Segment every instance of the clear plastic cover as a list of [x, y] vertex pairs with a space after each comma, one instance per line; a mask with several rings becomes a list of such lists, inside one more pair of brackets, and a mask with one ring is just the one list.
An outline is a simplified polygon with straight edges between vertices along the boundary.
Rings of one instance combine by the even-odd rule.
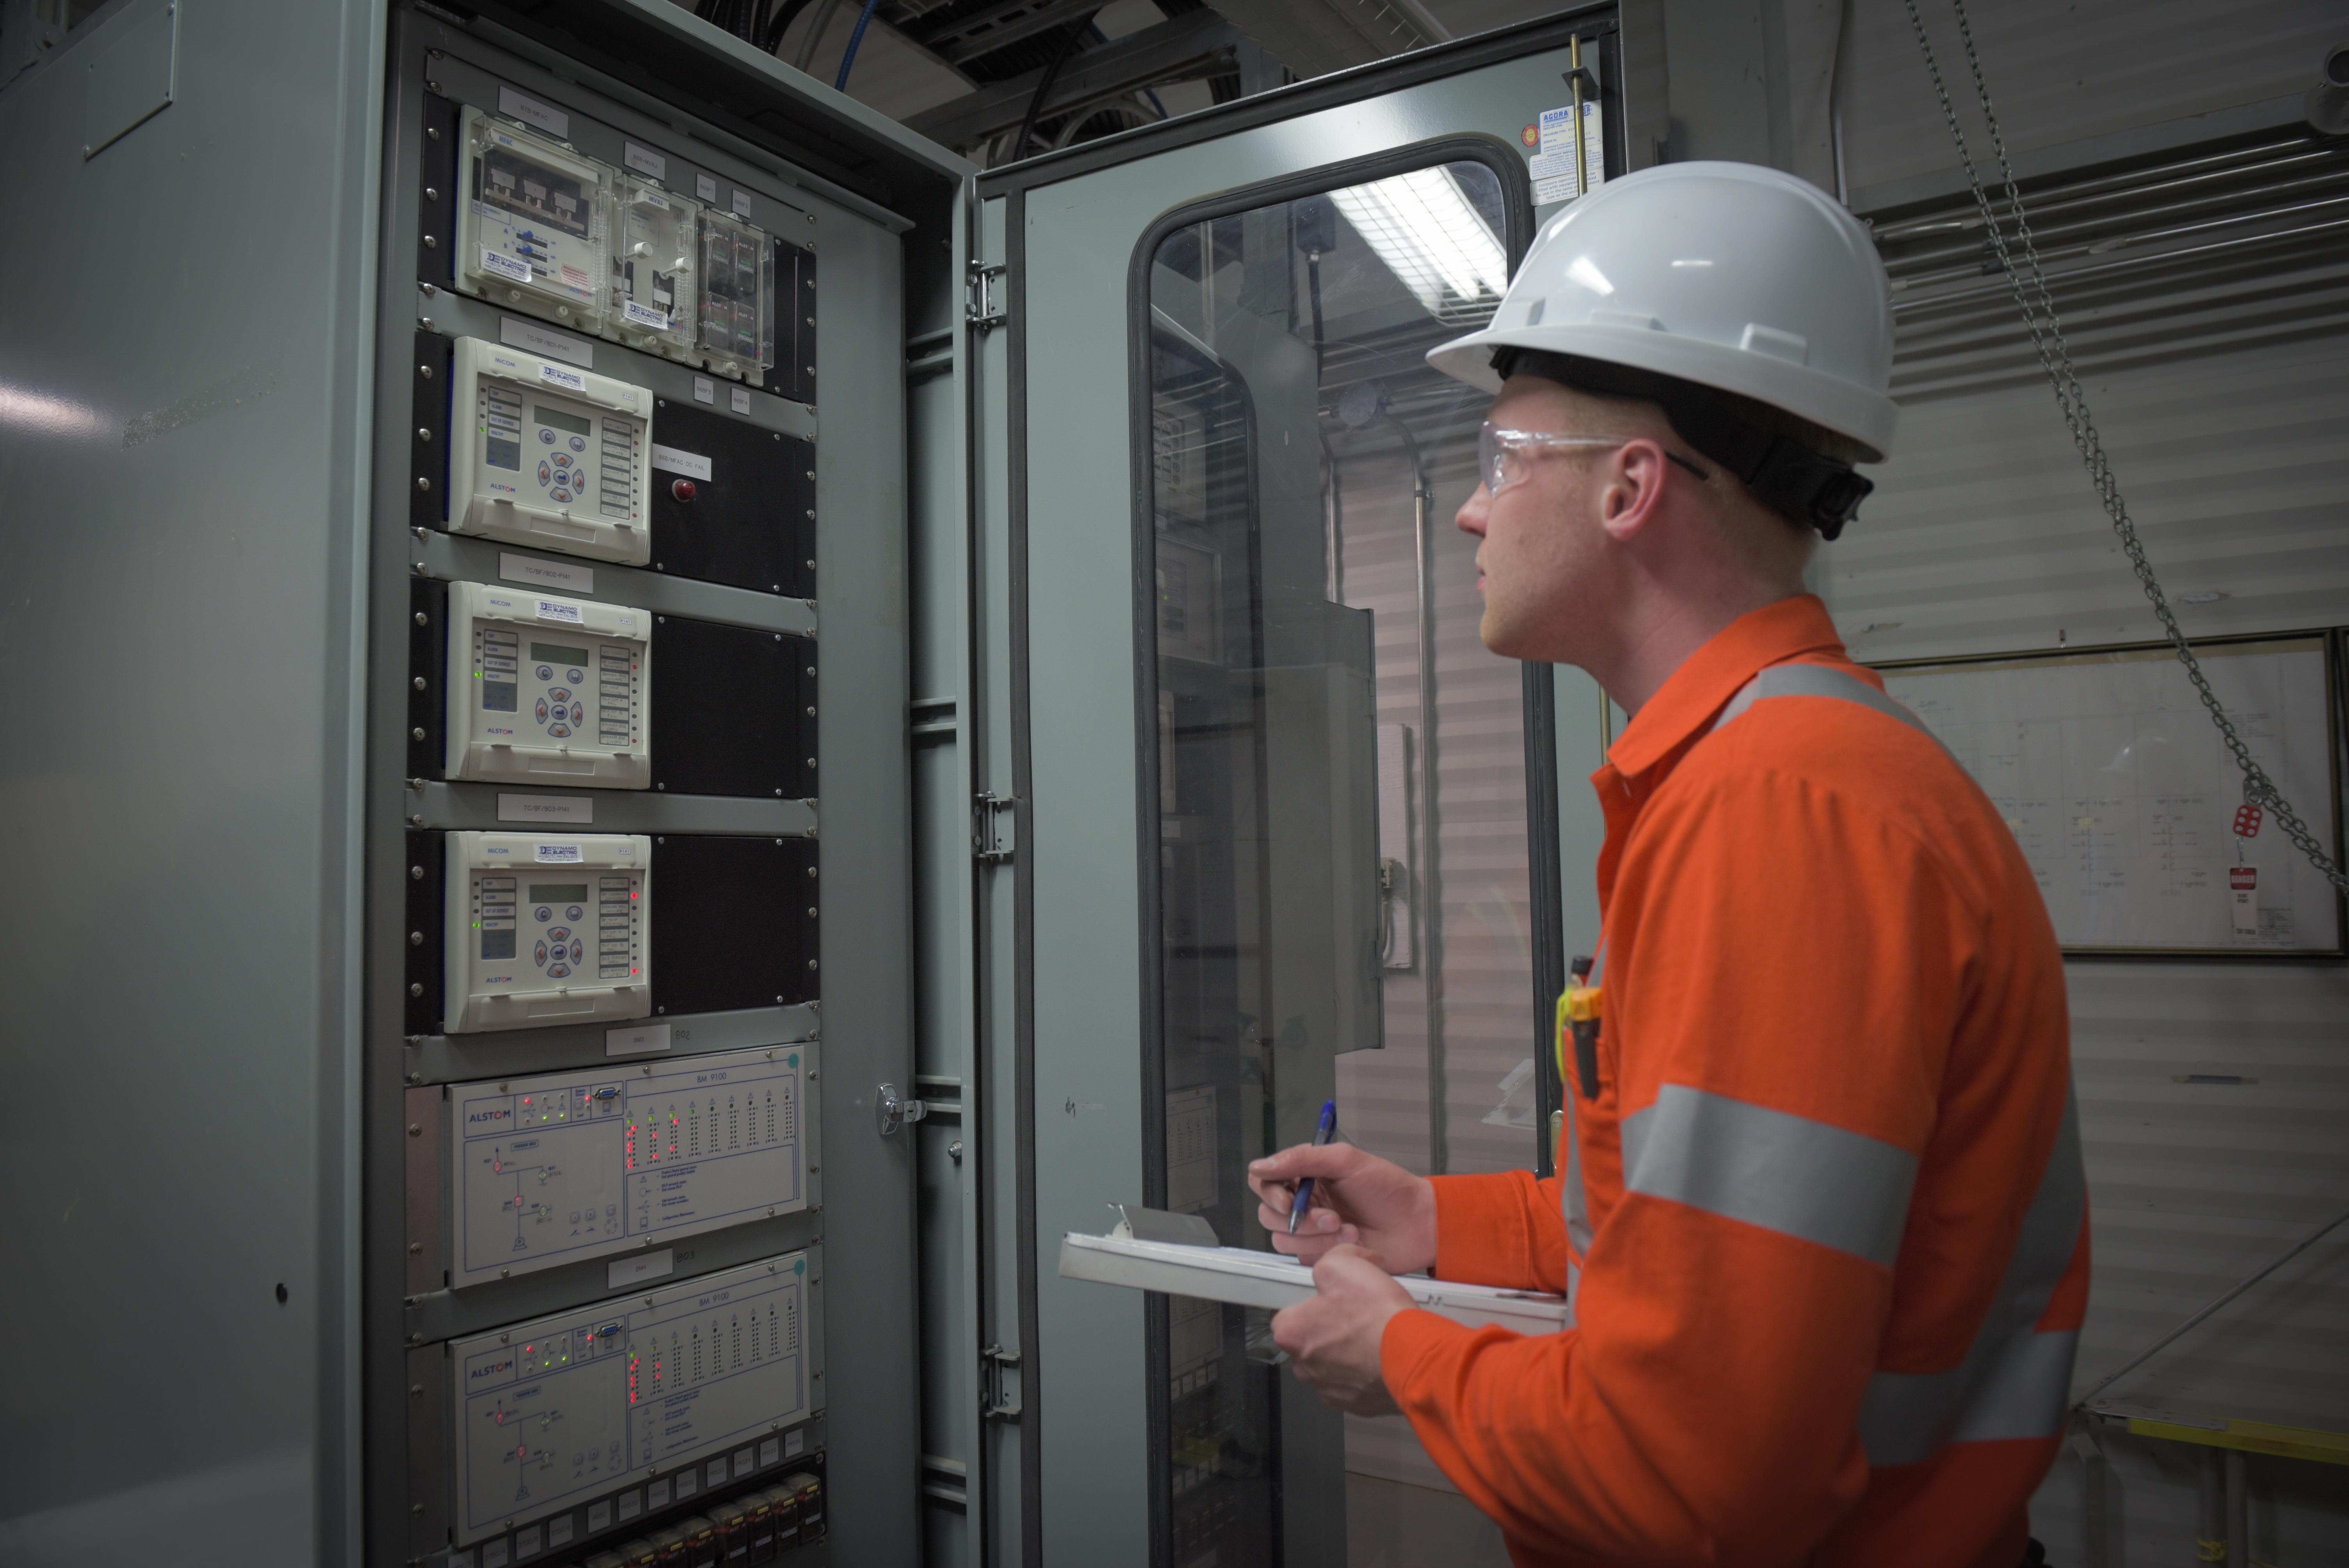
[[757, 227], [706, 208], [700, 221], [699, 350], [711, 369], [728, 376], [757, 382], [775, 362], [773, 318], [773, 242]]
[[605, 317], [613, 175], [606, 167], [477, 108], [466, 113], [466, 200], [460, 204], [458, 278], [461, 288], [494, 302], [571, 325], [600, 330]]
[[612, 259], [613, 293], [604, 335], [643, 350], [682, 359], [696, 358], [696, 316], [700, 273], [697, 238], [702, 210], [699, 204], [624, 171], [617, 176]]

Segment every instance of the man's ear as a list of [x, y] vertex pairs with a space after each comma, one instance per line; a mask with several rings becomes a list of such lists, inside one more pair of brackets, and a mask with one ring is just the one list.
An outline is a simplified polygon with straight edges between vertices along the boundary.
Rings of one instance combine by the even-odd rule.
[[1601, 526], [1617, 542], [1629, 542], [1652, 523], [1661, 508], [1669, 463], [1660, 444], [1650, 438], [1634, 438], [1601, 459], [1599, 499]]

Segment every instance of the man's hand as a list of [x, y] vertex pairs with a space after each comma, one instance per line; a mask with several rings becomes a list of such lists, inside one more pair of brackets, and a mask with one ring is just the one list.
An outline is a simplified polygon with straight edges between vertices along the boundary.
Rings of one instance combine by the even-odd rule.
[[1381, 1378], [1381, 1346], [1384, 1326], [1396, 1313], [1413, 1307], [1411, 1296], [1392, 1279], [1381, 1259], [1354, 1245], [1339, 1245], [1327, 1252], [1314, 1266], [1316, 1298], [1276, 1314], [1271, 1322], [1275, 1342], [1291, 1356], [1297, 1376], [1332, 1408], [1365, 1416], [1395, 1414], [1400, 1409]]
[[[1428, 1181], [1351, 1145], [1295, 1146], [1250, 1163], [1247, 1181], [1261, 1201], [1257, 1219], [1271, 1233], [1274, 1249], [1312, 1264], [1342, 1244], [1370, 1248], [1390, 1273], [1405, 1274], [1433, 1268], [1436, 1259], [1436, 1215], [1434, 1190]], [[1309, 1176], [1315, 1179], [1309, 1206], [1293, 1235], [1288, 1232], [1288, 1217], [1298, 1181]]]

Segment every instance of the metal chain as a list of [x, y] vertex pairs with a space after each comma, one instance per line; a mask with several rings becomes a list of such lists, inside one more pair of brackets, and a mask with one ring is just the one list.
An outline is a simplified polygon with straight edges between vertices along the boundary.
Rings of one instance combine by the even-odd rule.
[[2271, 813], [2280, 828], [2337, 891], [2349, 895], [2349, 878], [2324, 852], [2323, 847], [2251, 753], [2215, 695], [2169, 605], [2143, 549], [2088, 410], [2084, 390], [2075, 374], [1990, 98], [1962, 0], [1951, 0], [2028, 272], [2017, 270], [2006, 237], [1972, 159], [1915, 0], [1905, 0], [1907, 11], [2000, 266], [2009, 280], [2039, 359], [2089, 477], [2145, 593], [2207, 710], [2245, 778], [2245, 800]]

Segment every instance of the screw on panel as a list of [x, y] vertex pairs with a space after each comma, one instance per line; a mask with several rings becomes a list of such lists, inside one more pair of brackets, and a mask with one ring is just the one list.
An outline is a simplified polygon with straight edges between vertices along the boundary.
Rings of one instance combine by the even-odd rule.
[[[429, 201], [438, 201], [437, 188], [427, 186], [424, 191], [425, 199]], [[433, 285], [428, 284], [424, 285], [428, 294], [432, 291]]]
[[423, 364], [419, 366], [419, 373], [423, 378], [429, 380], [433, 375], [433, 367], [429, 364]]
[[426, 732], [420, 726], [411, 729], [411, 740], [421, 742], [426, 738]]
[[425, 677], [419, 676], [412, 678], [412, 686], [415, 690], [421, 691], [427, 689], [427, 682]]
[[420, 866], [412, 866], [410, 870], [411, 880], [420, 881], [424, 874], [424, 869]]
[[429, 443], [432, 438], [432, 433], [429, 428], [419, 428], [417, 434], [419, 440]]
[[411, 1241], [409, 1245], [409, 1251], [411, 1255], [420, 1254], [422, 1248], [421, 1243], [417, 1241]]
[[[428, 298], [436, 295], [438, 291], [436, 285], [428, 282], [420, 282], [419, 285], [421, 291]], [[429, 377], [429, 366], [419, 366], [425, 373]]]
[[420, 983], [411, 983], [409, 987], [409, 993], [411, 997], [420, 997], [423, 993], [423, 989]]
[[408, 1135], [412, 1138], [420, 1137], [422, 1130], [419, 1123], [410, 1123], [408, 1128]]
[[429, 492], [431, 486], [429, 478], [423, 476], [418, 476], [416, 483], [419, 492]]
[[[410, 932], [409, 940], [411, 946], [420, 946], [423, 939], [421, 931]], [[814, 913], [812, 909], [811, 914]]]
[[429, 249], [437, 249], [437, 236], [427, 232], [422, 238], [424, 246]]
[[413, 615], [414, 623], [419, 626], [429, 625], [429, 616], [423, 612], [418, 612]]

